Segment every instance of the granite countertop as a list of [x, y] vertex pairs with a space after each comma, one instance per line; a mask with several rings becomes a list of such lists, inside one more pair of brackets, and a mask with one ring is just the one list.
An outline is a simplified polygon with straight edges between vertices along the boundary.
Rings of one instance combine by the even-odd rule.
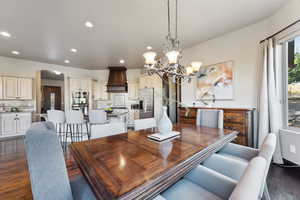
[[129, 112], [130, 111], [126, 111], [124, 112], [119, 112], [107, 113], [107, 116], [110, 117], [117, 117], [128, 114]]

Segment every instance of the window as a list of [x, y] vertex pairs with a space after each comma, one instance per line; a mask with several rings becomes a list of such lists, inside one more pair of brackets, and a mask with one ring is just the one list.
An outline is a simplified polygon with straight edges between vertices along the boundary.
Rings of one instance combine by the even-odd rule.
[[300, 128], [300, 36], [298, 36], [287, 42], [286, 43], [286, 53], [285, 51], [286, 58], [287, 68], [288, 66], [287, 73], [287, 81], [286, 81], [288, 84], [286, 88], [287, 90], [287, 105], [288, 111], [287, 113], [288, 117], [287, 122], [288, 120], [288, 127], [296, 128]]

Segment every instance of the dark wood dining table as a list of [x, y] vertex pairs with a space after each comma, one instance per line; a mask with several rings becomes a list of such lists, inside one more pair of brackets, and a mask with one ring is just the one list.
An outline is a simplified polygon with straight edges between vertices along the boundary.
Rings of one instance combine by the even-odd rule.
[[194, 125], [182, 124], [175, 124], [173, 129], [182, 133], [179, 137], [170, 139], [162, 142], [157, 142], [147, 138], [147, 135], [152, 134], [156, 131], [154, 130], [128, 131], [127, 133], [86, 141], [73, 143], [70, 149], [78, 165], [97, 198], [102, 200], [119, 199], [150, 199], [156, 196], [181, 178], [192, 169], [205, 160], [205, 159], [231, 141], [237, 136], [238, 132], [230, 130], [204, 127]]

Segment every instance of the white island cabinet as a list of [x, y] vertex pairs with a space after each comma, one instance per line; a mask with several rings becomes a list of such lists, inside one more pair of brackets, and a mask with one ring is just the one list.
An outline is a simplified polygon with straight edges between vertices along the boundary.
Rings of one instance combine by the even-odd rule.
[[31, 113], [29, 112], [25, 112], [23, 113], [1, 113], [0, 116], [0, 135], [3, 136], [18, 135], [25, 134], [26, 130], [29, 128], [30, 128], [32, 121]]

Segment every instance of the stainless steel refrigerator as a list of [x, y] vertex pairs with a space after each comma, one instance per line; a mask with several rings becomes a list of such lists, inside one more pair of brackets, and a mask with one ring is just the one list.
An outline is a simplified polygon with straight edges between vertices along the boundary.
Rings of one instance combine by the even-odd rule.
[[149, 118], [153, 118], [154, 116], [154, 88], [145, 88], [139, 90], [139, 118], [142, 119]]

